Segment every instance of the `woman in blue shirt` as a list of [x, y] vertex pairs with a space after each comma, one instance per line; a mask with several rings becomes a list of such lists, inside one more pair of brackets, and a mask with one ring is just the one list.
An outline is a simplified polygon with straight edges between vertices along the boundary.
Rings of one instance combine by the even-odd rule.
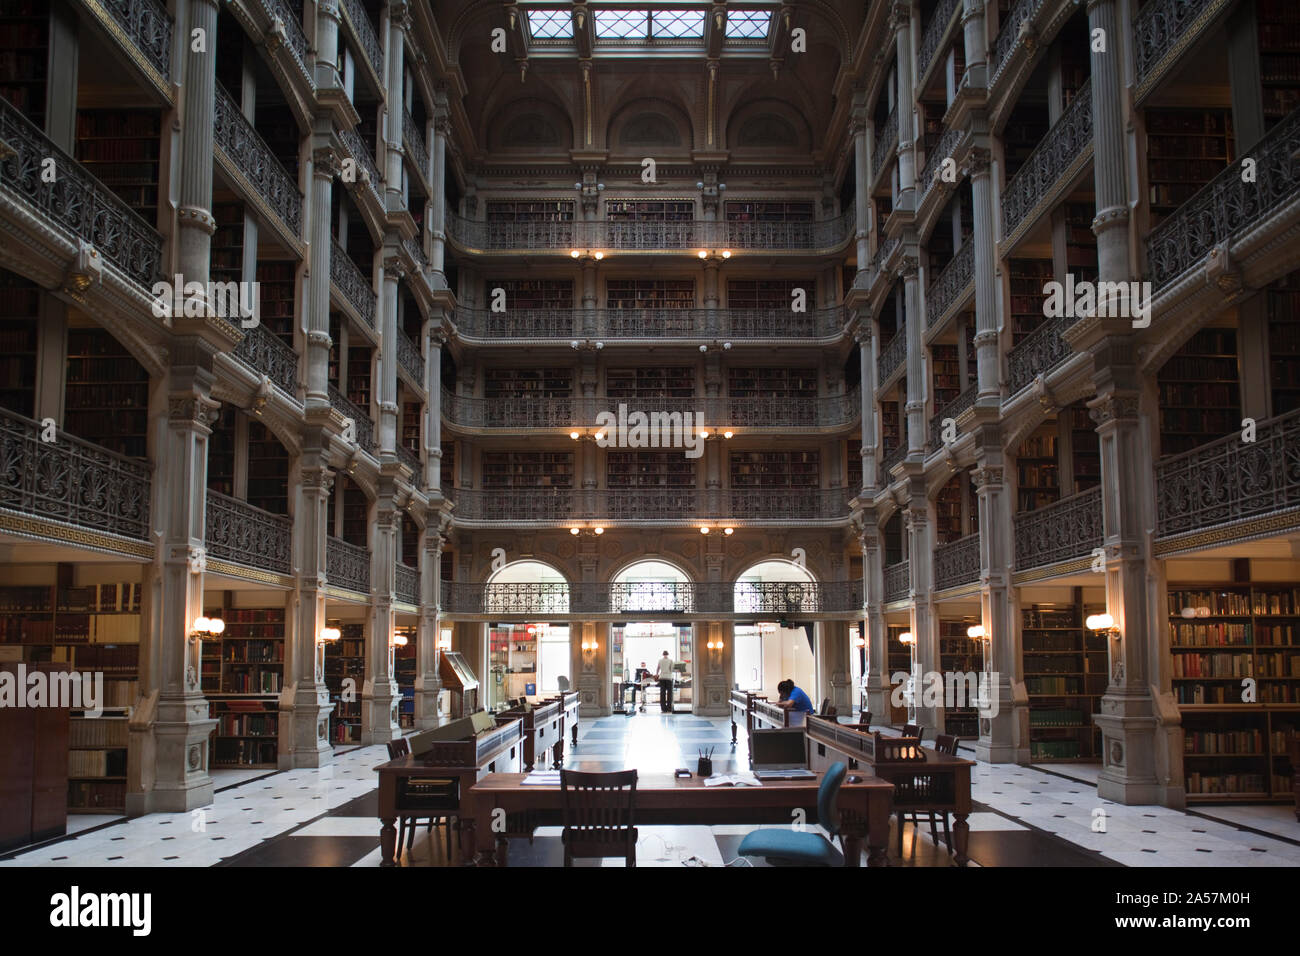
[[815, 713], [815, 709], [808, 695], [801, 689], [796, 686], [792, 680], [787, 679], [780, 682], [777, 687], [780, 698], [777, 705], [799, 714]]

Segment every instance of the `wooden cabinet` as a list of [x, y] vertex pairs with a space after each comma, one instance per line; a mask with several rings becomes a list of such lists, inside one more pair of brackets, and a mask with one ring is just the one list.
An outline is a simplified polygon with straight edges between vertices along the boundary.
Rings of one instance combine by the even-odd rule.
[[[0, 748], [0, 851], [63, 835], [66, 831], [68, 776], [68, 744], [70, 713], [67, 709], [0, 706], [0, 738], [5, 742]], [[67, 671], [67, 665], [30, 663], [22, 665], [26, 675], [38, 670], [47, 673]], [[20, 679], [19, 663], [2, 663], [0, 672], [8, 672], [16, 683]]]

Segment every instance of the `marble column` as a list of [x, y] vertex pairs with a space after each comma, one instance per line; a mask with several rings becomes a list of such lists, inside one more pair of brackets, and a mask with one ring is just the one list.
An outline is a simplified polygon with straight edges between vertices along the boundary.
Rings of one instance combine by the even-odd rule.
[[182, 120], [180, 135], [180, 175], [177, 246], [178, 250], [177, 271], [182, 275], [185, 283], [196, 282], [208, 284], [211, 238], [217, 226], [211, 211], [215, 136], [215, 49], [217, 34], [218, 3], [214, 0], [187, 0], [189, 33], [202, 30], [207, 44], [204, 52], [194, 52], [190, 43], [183, 44]]
[[1129, 192], [1126, 181], [1125, 144], [1126, 133], [1123, 113], [1124, 89], [1121, 73], [1120, 36], [1115, 0], [1089, 0], [1087, 8], [1089, 31], [1103, 30], [1107, 39], [1107, 53], [1091, 52], [1091, 88], [1093, 119], [1093, 162], [1095, 199], [1097, 212], [1092, 227], [1097, 239], [1099, 282], [1126, 281], [1132, 278], [1129, 253]]
[[864, 675], [868, 707], [877, 723], [888, 723], [890, 684], [888, 673], [887, 628], [883, 612], [884, 598], [883, 563], [883, 542], [874, 509], [868, 509], [864, 514], [864, 526], [859, 537], [863, 560], [867, 660]]
[[932, 599], [932, 584], [933, 524], [929, 519], [923, 479], [913, 479], [912, 497], [903, 515], [909, 544], [909, 565], [911, 584], [910, 630], [915, 641], [914, 655], [916, 676], [914, 705], [915, 721], [932, 731], [943, 726], [942, 686], [936, 704], [934, 689], [927, 695], [926, 674], [940, 672], [937, 619]]
[[854, 334], [859, 350], [861, 418], [861, 442], [862, 488], [849, 491], [873, 493], [878, 484], [876, 448], [877, 444], [875, 415], [876, 365], [874, 360], [872, 327], [869, 316], [864, 315], [864, 310], [859, 310], [859, 324]]
[[[339, 158], [327, 144], [313, 150], [309, 228], [311, 255], [311, 267], [308, 278], [306, 321], [306, 353], [304, 363], [304, 376], [307, 403], [328, 407], [330, 402], [328, 389], [329, 379], [330, 351], [333, 344], [330, 334], [330, 276], [332, 249], [330, 218], [333, 180], [340, 168]], [[322, 143], [325, 138], [318, 135], [315, 140]]]
[[1001, 356], [999, 346], [996, 282], [997, 258], [990, 158], [989, 150], [975, 147], [968, 158], [972, 188], [975, 296], [975, 334], [973, 339], [976, 355], [977, 403], [1000, 407]]
[[400, 512], [397, 506], [395, 481], [390, 475], [381, 475], [371, 531], [371, 618], [366, 652], [365, 675], [362, 696], [362, 743], [366, 745], [385, 743], [400, 735], [397, 713], [400, 698], [395, 676], [391, 641], [394, 634], [395, 616], [393, 607], [398, 537], [400, 533]]
[[907, 338], [906, 371], [906, 441], [909, 456], [923, 455], [928, 433], [925, 416], [928, 387], [923, 336], [923, 318], [921, 314], [918, 260], [910, 255], [904, 257], [900, 272], [904, 283], [905, 331]]
[[303, 433], [303, 450], [295, 462], [290, 488], [296, 490], [293, 514], [295, 593], [291, 596], [293, 624], [287, 640], [284, 668], [285, 681], [280, 697], [280, 769], [321, 766], [334, 762], [328, 735], [329, 716], [333, 710], [323, 672], [323, 656], [318, 656], [318, 636], [326, 624], [326, 543], [334, 475], [328, 466], [329, 435], [318, 425], [309, 425]]
[[448, 100], [445, 88], [435, 90], [432, 123], [433, 134], [431, 155], [432, 169], [430, 214], [429, 219], [431, 266], [434, 273], [444, 274], [446, 233], [445, 228], [446, 205], [447, 201], [445, 193], [447, 139], [449, 131], [449, 115]]
[[380, 454], [386, 457], [395, 455], [397, 442], [399, 411], [397, 400], [398, 364], [397, 353], [399, 284], [406, 271], [402, 258], [394, 255], [384, 257], [380, 305], [381, 309], [380, 324], [381, 345], [378, 367], [379, 381], [373, 391], [378, 400], [379, 414], [378, 441]]
[[340, 53], [338, 39], [341, 16], [339, 8], [339, 0], [317, 0], [316, 9], [315, 76], [315, 83], [318, 91], [325, 90], [333, 90], [343, 93], [343, 86], [340, 71]]
[[439, 700], [442, 689], [439, 666], [440, 606], [441, 562], [450, 522], [448, 513], [430, 510], [426, 515], [426, 525], [423, 531], [423, 555], [421, 563], [420, 619], [418, 633], [416, 675], [414, 683], [414, 727], [419, 730], [435, 728], [439, 725]]
[[963, 9], [961, 18], [966, 76], [965, 85], [973, 89], [984, 89], [987, 85], [987, 52], [989, 44], [986, 32], [985, 5], [987, 0], [963, 0]]
[[856, 251], [856, 269], [862, 273], [871, 261], [870, 239], [871, 235], [870, 208], [870, 145], [868, 137], [871, 126], [865, 91], [857, 91], [854, 95], [851, 117], [851, 131], [854, 147], [855, 201], [856, 223], [855, 233]]
[[402, 191], [404, 146], [403, 146], [405, 71], [404, 65], [405, 33], [411, 22], [408, 0], [388, 0], [388, 39], [384, 62], [385, 79], [387, 90], [384, 117], [386, 207], [391, 212], [398, 212], [406, 208], [406, 200]]
[[910, 3], [896, 1], [891, 12], [890, 24], [894, 32], [897, 60], [897, 151], [899, 180], [899, 196], [896, 208], [911, 211], [916, 205], [915, 162], [915, 143], [916, 139], [913, 86], [912, 12]]
[[425, 386], [428, 399], [424, 407], [424, 430], [425, 464], [424, 486], [431, 499], [440, 494], [442, 460], [442, 386], [441, 381], [442, 349], [446, 342], [446, 334], [443, 329], [442, 310], [436, 306], [425, 324]]

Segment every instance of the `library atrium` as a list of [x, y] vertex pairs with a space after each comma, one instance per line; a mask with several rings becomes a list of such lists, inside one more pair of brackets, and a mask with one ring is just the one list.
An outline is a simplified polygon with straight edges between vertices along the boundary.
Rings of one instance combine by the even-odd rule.
[[1249, 867], [1300, 866], [1300, 5], [1291, 0], [0, 0], [0, 867], [863, 864], [911, 867]]

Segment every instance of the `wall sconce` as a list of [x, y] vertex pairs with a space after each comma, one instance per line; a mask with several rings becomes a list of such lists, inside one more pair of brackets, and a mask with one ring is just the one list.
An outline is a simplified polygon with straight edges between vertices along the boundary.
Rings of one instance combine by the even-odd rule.
[[595, 653], [599, 647], [597, 640], [584, 638], [581, 642], [580, 646], [582, 651], [585, 653]]
[[734, 528], [730, 527], [725, 527], [723, 530], [724, 535], [731, 536], [734, 532]]
[[854, 627], [852, 642], [852, 646], [855, 648], [862, 648], [866, 646], [866, 640]]
[[603, 251], [595, 250], [586, 250], [572, 249], [570, 254], [572, 259], [589, 258], [598, 261], [603, 260], [604, 256]]
[[218, 637], [225, 631], [225, 623], [222, 619], [199, 616], [193, 623], [189, 639], [190, 644], [196, 644], [206, 639], [213, 639]]
[[915, 644], [915, 639], [911, 632], [904, 632], [899, 635], [898, 639], [900, 643], [906, 646], [911, 646]]
[[724, 646], [723, 641], [719, 639], [717, 640], [710, 639], [710, 640], [706, 642], [706, 647], [710, 650], [714, 650], [721, 651]]
[[333, 627], [327, 627], [320, 630], [317, 640], [318, 645], [330, 642], [335, 642], [341, 638], [341, 629]]
[[587, 339], [585, 340], [571, 340], [570, 345], [571, 349], [582, 351], [598, 351], [603, 350], [604, 345], [603, 341]]
[[709, 526], [701, 526], [699, 530], [701, 534], [705, 535], [709, 534], [710, 530]]
[[408, 638], [404, 635], [394, 634], [391, 639], [392, 646], [397, 647], [405, 647], [408, 643]]
[[1112, 615], [1108, 613], [1093, 615], [1088, 616], [1085, 622], [1086, 627], [1095, 631], [1110, 631], [1114, 629], [1114, 620]]
[[730, 439], [734, 436], [734, 431], [728, 430], [723, 432], [723, 437], [726, 439]]
[[580, 432], [575, 430], [569, 433], [569, 437], [573, 440], [577, 440], [581, 437]]
[[967, 636], [971, 639], [986, 640], [988, 639], [984, 628], [982, 624], [972, 626], [967, 629]]
[[713, 251], [701, 249], [697, 254], [699, 259], [704, 260], [711, 258], [715, 259], [720, 258], [725, 260], [731, 258], [731, 252], [729, 249], [719, 251], [715, 250]]
[[1112, 682], [1118, 684], [1123, 683], [1125, 679], [1125, 672], [1121, 641], [1122, 636], [1116, 627], [1113, 616], [1109, 612], [1100, 614], [1088, 616], [1085, 621], [1086, 627], [1096, 632], [1104, 634], [1108, 637], [1107, 650], [1110, 666]]
[[587, 528], [575, 527], [569, 529], [571, 535], [576, 536], [580, 535], [599, 536], [603, 535], [605, 531], [604, 526], [598, 526]]

